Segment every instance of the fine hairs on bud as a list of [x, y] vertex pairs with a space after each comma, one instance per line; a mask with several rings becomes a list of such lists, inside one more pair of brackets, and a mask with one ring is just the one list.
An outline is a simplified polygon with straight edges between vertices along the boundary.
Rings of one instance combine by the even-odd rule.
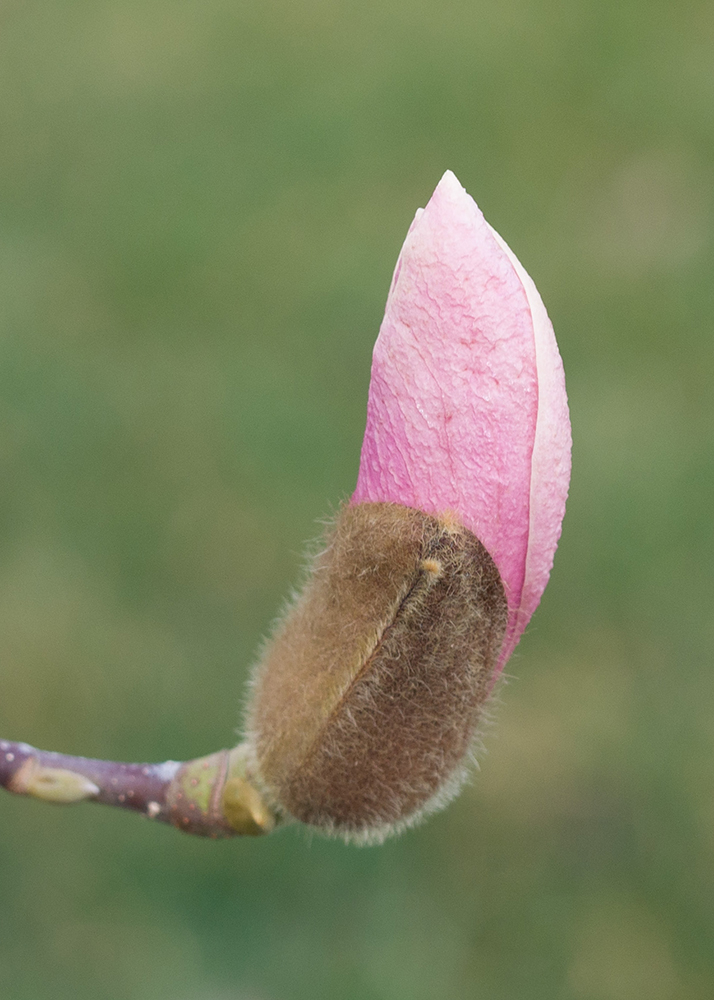
[[459, 789], [483, 702], [489, 693], [507, 622], [507, 602], [498, 570], [480, 541], [452, 517], [436, 517], [392, 503], [364, 503], [342, 507], [302, 592], [276, 630], [257, 669], [246, 723], [252, 774], [265, 797], [279, 813], [354, 842], [379, 842], [444, 804]]

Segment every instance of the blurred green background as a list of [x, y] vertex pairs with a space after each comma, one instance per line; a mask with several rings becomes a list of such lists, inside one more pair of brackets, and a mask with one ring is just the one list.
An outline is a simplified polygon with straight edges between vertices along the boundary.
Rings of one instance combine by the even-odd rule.
[[394, 264], [408, 224], [449, 166], [533, 274], [551, 314], [564, 356], [574, 429], [574, 476], [563, 536], [549, 590], [514, 659], [480, 774], [448, 812], [382, 848], [355, 849], [290, 830], [263, 841], [207, 843], [98, 807], [61, 810], [2, 794], [0, 801], [0, 996], [9, 1000], [427, 1000], [709, 1000], [714, 994], [713, 335], [714, 8], [703, 0], [406, 0], [264, 0], [25, 0], [6, 0], [0, 14], [0, 734], [50, 749], [121, 759], [185, 759], [231, 743], [251, 658], [297, 572], [305, 539], [355, 484], [371, 357]]

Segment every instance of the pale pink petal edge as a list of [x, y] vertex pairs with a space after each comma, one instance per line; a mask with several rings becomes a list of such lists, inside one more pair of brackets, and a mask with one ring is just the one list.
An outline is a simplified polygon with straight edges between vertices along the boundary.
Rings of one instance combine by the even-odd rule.
[[538, 377], [539, 402], [531, 472], [529, 539], [522, 596], [516, 619], [504, 642], [499, 661], [499, 670], [504, 666], [539, 603], [548, 581], [561, 532], [571, 473], [571, 428], [563, 365], [552, 325], [535, 284], [511, 249], [496, 231], [492, 230], [494, 236], [510, 260], [526, 292], [533, 321]]

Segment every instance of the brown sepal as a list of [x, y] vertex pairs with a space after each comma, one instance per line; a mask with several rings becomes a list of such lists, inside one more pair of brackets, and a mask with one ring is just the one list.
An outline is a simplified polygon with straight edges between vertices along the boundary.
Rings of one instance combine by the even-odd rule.
[[489, 692], [507, 620], [506, 599], [498, 571], [480, 541], [451, 517], [438, 518], [395, 504], [367, 503], [342, 508], [304, 589], [273, 637], [256, 675], [247, 728], [254, 770], [262, 790], [279, 810], [306, 823], [357, 840], [379, 840], [428, 811], [457, 789], [482, 705]]

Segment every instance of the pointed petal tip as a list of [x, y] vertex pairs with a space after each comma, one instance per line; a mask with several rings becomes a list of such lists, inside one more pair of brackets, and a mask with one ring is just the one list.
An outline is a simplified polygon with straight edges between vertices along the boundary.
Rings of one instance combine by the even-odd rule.
[[[476, 203], [451, 170], [447, 169], [434, 189], [425, 207], [417, 209], [402, 250], [402, 256], [411, 244], [410, 238], [419, 240], [434, 227], [445, 232], [467, 229], [476, 230], [483, 221], [483, 217]], [[432, 239], [432, 235], [427, 235], [425, 239]]]
[[452, 191], [465, 194], [467, 193], [452, 170], [447, 169], [442, 176], [435, 190], [448, 191]]
[[431, 197], [430, 202], [443, 203], [445, 202], [454, 205], [459, 205], [463, 206], [464, 202], [473, 203], [473, 200], [452, 171], [448, 168], [444, 173], [436, 187]]

